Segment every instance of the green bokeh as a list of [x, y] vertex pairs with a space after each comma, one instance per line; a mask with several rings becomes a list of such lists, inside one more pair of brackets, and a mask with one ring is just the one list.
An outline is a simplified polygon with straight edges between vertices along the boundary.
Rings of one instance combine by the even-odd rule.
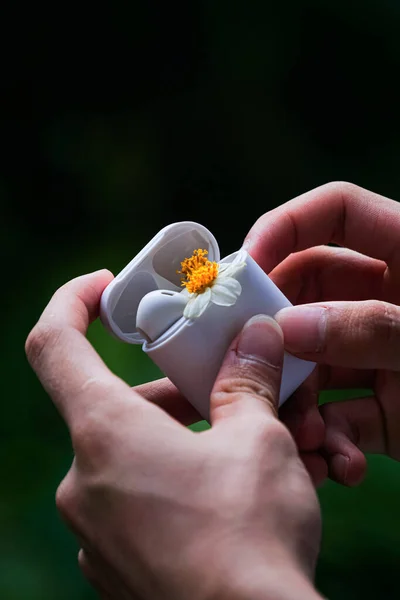
[[[396, 1], [317, 2], [247, 3], [203, 0], [171, 8], [167, 2], [131, 3], [129, 10], [117, 2], [109, 14], [65, 15], [62, 29], [57, 15], [44, 21], [37, 12], [24, 35], [19, 14], [3, 20], [10, 37], [1, 83], [1, 138], [5, 150], [0, 167], [0, 184], [3, 299], [1, 343], [2, 411], [0, 445], [3, 473], [0, 497], [0, 598], [7, 600], [86, 600], [96, 597], [78, 571], [76, 560], [78, 546], [58, 517], [54, 505], [54, 492], [73, 459], [69, 439], [62, 421], [25, 361], [23, 346], [26, 337], [54, 290], [72, 277], [104, 266], [117, 273], [161, 227], [175, 220], [194, 219], [213, 230], [224, 254], [236, 249], [256, 217], [296, 195], [331, 180], [346, 179], [393, 198], [400, 198], [400, 93], [398, 88], [400, 7]], [[318, 588], [331, 599], [398, 598], [400, 466], [382, 457], [370, 457], [367, 479], [352, 491], [327, 482], [319, 492], [325, 529], [317, 576]], [[159, 373], [139, 348], [118, 343], [95, 322], [88, 335], [111, 369], [132, 385], [159, 377]]]

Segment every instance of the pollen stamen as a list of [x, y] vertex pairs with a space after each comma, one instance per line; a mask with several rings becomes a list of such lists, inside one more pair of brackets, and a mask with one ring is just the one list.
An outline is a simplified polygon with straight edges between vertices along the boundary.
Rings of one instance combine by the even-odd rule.
[[199, 294], [204, 292], [215, 280], [218, 275], [219, 265], [215, 262], [211, 261], [206, 258], [208, 250], [198, 249], [193, 251], [193, 255], [181, 262], [181, 270], [176, 272], [182, 275], [181, 281], [182, 287], [186, 287], [189, 293], [194, 293]]

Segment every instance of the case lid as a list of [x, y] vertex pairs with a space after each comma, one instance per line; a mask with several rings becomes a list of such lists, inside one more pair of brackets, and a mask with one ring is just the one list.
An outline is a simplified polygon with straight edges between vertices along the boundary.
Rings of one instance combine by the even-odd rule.
[[136, 316], [139, 303], [146, 294], [154, 290], [160, 289], [178, 291], [182, 290], [180, 280], [181, 276], [177, 272], [181, 266], [181, 262], [192, 255], [194, 250], [200, 248], [208, 250], [208, 260], [219, 262], [220, 258], [219, 248], [216, 240], [209, 230], [197, 223], [188, 221], [175, 223], [163, 228], [114, 279], [103, 292], [100, 307], [100, 317], [105, 327], [119, 339], [128, 343], [143, 344], [146, 340], [136, 329]]

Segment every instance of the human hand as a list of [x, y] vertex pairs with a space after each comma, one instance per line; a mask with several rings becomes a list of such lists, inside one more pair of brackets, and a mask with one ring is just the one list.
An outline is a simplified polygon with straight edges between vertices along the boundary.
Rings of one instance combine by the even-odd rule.
[[72, 467], [57, 491], [57, 506], [82, 545], [79, 558], [83, 572], [105, 597], [116, 600], [165, 598], [201, 600], [246, 598], [313, 599], [319, 597], [311, 583], [319, 546], [320, 516], [315, 492], [288, 430], [276, 417], [283, 356], [283, 339], [281, 330], [271, 318], [259, 317], [251, 320], [230, 347], [211, 395], [212, 429], [196, 434], [177, 421], [190, 422], [194, 412], [167, 381], [132, 389], [108, 370], [85, 337], [89, 322], [97, 316], [101, 294], [113, 276], [103, 270], [72, 281], [56, 292], [27, 340], [26, 349], [31, 364], [68, 425], [75, 455]]
[[[327, 474], [340, 483], [353, 486], [362, 480], [366, 469], [364, 452], [384, 454], [400, 460], [400, 406], [398, 402], [400, 391], [400, 363], [398, 356], [400, 345], [400, 206], [395, 202], [348, 183], [332, 183], [313, 190], [261, 217], [250, 232], [247, 241], [249, 251], [293, 303], [308, 305], [281, 310], [276, 317], [284, 332], [286, 349], [297, 356], [319, 363], [319, 368], [282, 409], [281, 414], [296, 440], [305, 463], [316, 482], [321, 482]], [[319, 390], [337, 388], [373, 388], [374, 396], [323, 405], [319, 414], [317, 407]], [[320, 246], [332, 242], [345, 248]]]

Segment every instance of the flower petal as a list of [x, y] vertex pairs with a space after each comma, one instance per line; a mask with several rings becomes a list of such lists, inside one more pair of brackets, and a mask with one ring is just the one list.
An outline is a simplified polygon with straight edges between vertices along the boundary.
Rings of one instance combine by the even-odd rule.
[[241, 263], [245, 263], [248, 256], [248, 252], [242, 248], [241, 248], [235, 258], [233, 262], [234, 264]]
[[195, 319], [201, 316], [208, 306], [211, 300], [211, 289], [207, 287], [204, 292], [200, 294], [195, 294], [191, 295], [187, 304], [184, 311], [183, 316], [188, 319]]
[[211, 290], [211, 301], [215, 304], [222, 306], [231, 306], [235, 304], [237, 300], [241, 293], [242, 289], [241, 285], [236, 279], [232, 278], [225, 278], [220, 283], [217, 279]]
[[219, 266], [219, 275], [223, 275], [226, 277], [235, 277], [246, 265], [245, 261], [248, 255], [246, 251], [240, 250], [234, 260], [230, 263], [224, 263]]
[[224, 272], [230, 267], [232, 263], [220, 263], [218, 266], [218, 275], [219, 275]]
[[236, 264], [230, 264], [226, 270], [222, 273], [223, 277], [230, 278], [235, 277], [245, 268], [246, 264], [247, 263], [240, 263]]
[[240, 283], [239, 282], [239, 281], [234, 278], [230, 277], [225, 277], [220, 280], [217, 278], [213, 287], [212, 288], [213, 291], [214, 287], [220, 288], [218, 287], [223, 287], [229, 291], [237, 296], [239, 296], [241, 292], [242, 288]]
[[228, 276], [224, 275], [222, 276], [218, 276], [213, 286], [212, 287], [212, 291], [216, 286], [218, 290], [220, 286], [222, 286], [237, 296], [240, 295], [242, 289], [241, 285], [238, 280], [233, 277]]

